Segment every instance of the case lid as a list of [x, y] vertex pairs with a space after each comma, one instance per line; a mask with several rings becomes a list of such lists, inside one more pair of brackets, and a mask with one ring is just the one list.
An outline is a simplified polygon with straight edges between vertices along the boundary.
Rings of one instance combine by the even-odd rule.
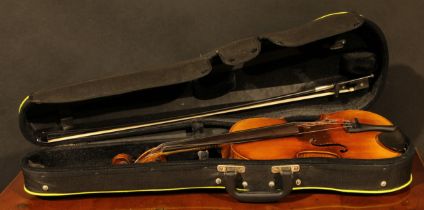
[[[19, 109], [20, 127], [25, 138], [31, 142], [42, 145], [73, 144], [94, 141], [110, 141], [119, 137], [131, 136], [160, 131], [180, 126], [188, 122], [203, 120], [213, 124], [228, 124], [242, 118], [257, 116], [279, 117], [312, 116], [322, 113], [346, 109], [363, 109], [373, 101], [383, 84], [388, 62], [388, 53], [385, 39], [379, 28], [372, 22], [355, 13], [341, 12], [323, 16], [301, 26], [284, 31], [266, 34], [239, 40], [204, 54], [197, 58], [175, 64], [164, 68], [90, 81], [49, 90], [34, 92], [23, 101]], [[281, 103], [272, 103], [278, 99]]]

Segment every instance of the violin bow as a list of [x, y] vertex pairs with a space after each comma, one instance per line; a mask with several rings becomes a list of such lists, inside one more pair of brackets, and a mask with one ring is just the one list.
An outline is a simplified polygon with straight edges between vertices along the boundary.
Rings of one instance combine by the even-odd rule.
[[370, 75], [350, 80], [323, 85], [318, 86], [311, 89], [265, 99], [257, 101], [245, 103], [240, 105], [203, 112], [172, 118], [165, 119], [158, 121], [148, 122], [143, 124], [133, 125], [97, 131], [93, 131], [84, 133], [65, 136], [49, 139], [46, 141], [50, 143], [83, 138], [97, 136], [118, 132], [125, 131], [154, 126], [172, 123], [206, 117], [243, 111], [289, 103], [323, 97], [348, 93], [368, 88], [370, 83], [369, 80], [375, 76], [372, 74]]

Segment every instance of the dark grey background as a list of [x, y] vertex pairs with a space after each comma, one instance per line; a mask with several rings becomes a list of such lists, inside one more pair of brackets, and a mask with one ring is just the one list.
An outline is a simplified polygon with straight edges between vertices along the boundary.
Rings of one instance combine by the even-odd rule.
[[18, 129], [17, 110], [20, 101], [32, 91], [51, 88], [71, 83], [137, 71], [141, 71], [195, 57], [204, 52], [233, 40], [262, 33], [283, 30], [311, 20], [324, 14], [339, 11], [356, 11], [376, 22], [383, 30], [386, 35], [390, 51], [390, 71], [386, 88], [372, 110], [386, 116], [401, 127], [410, 138], [419, 144], [424, 139], [423, 126], [424, 108], [423, 91], [424, 63], [423, 59], [424, 17], [424, 3], [420, 0], [401, 1], [397, 0], [308, 1], [304, 0], [288, 1], [200, 1], [196, 0], [178, 1], [142, 1], [138, 0], [118, 1], [51, 1], [1, 0], [0, 5], [0, 127], [0, 189], [3, 189], [19, 170], [20, 158], [27, 152], [36, 148], [21, 137]]

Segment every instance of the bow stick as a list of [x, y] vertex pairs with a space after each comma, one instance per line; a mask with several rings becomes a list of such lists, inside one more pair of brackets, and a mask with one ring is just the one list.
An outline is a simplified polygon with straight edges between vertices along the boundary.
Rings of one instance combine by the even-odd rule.
[[165, 119], [158, 121], [148, 122], [143, 124], [133, 125], [109, 129], [65, 136], [49, 139], [46, 141], [49, 143], [96, 136], [118, 132], [166, 124], [199, 118], [231, 113], [277, 105], [299, 101], [335, 95], [338, 96], [339, 94], [348, 93], [367, 88], [369, 87], [369, 80], [374, 77], [372, 74], [370, 75], [354, 79], [320, 86], [307, 90], [283, 95], [252, 102], [250, 102], [226, 108], [217, 109], [209, 111], [187, 115], [179, 117]]

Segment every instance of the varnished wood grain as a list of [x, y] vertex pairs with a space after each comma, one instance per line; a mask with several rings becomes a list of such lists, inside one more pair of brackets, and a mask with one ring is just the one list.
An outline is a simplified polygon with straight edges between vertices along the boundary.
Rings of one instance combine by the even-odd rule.
[[[242, 143], [234, 144], [231, 145], [230, 155], [223, 155], [223, 157], [228, 156], [235, 159], [262, 160], [272, 160], [298, 158], [303, 154], [309, 154], [309, 157], [328, 157], [322, 155], [329, 155], [335, 157], [350, 159], [380, 159], [397, 157], [402, 153], [395, 152], [381, 144], [378, 136], [382, 133], [378, 131], [354, 132], [349, 132], [345, 129], [343, 124], [345, 121], [352, 122], [359, 119], [359, 123], [373, 125], [392, 125], [390, 121], [378, 114], [362, 110], [345, 110], [326, 114], [322, 114], [320, 120], [309, 123], [324, 123], [317, 127], [320, 132], [313, 131], [306, 131], [301, 135], [294, 135], [287, 137]], [[231, 127], [230, 132], [242, 131], [285, 123], [281, 119], [261, 118], [252, 118], [239, 121]], [[326, 120], [337, 122], [335, 125]], [[315, 144], [311, 143], [312, 139], [316, 140]], [[324, 145], [334, 145], [332, 146], [322, 146]]]
[[160, 193], [142, 193], [119, 195], [86, 196], [49, 199], [45, 199], [26, 194], [23, 189], [23, 178], [21, 172], [0, 195], [0, 209], [11, 210], [40, 209], [46, 210], [59, 209], [97, 209], [132, 210], [171, 209], [169, 210], [190, 209], [210, 210], [213, 209], [266, 209], [270, 210], [279, 209], [424, 209], [424, 201], [422, 197], [424, 194], [424, 169], [417, 156], [414, 158], [413, 173], [414, 179], [411, 186], [398, 192], [382, 195], [339, 194], [322, 191], [298, 191], [294, 192], [280, 202], [276, 203], [262, 204], [253, 204], [239, 203], [228, 195], [223, 191], [188, 191]]

